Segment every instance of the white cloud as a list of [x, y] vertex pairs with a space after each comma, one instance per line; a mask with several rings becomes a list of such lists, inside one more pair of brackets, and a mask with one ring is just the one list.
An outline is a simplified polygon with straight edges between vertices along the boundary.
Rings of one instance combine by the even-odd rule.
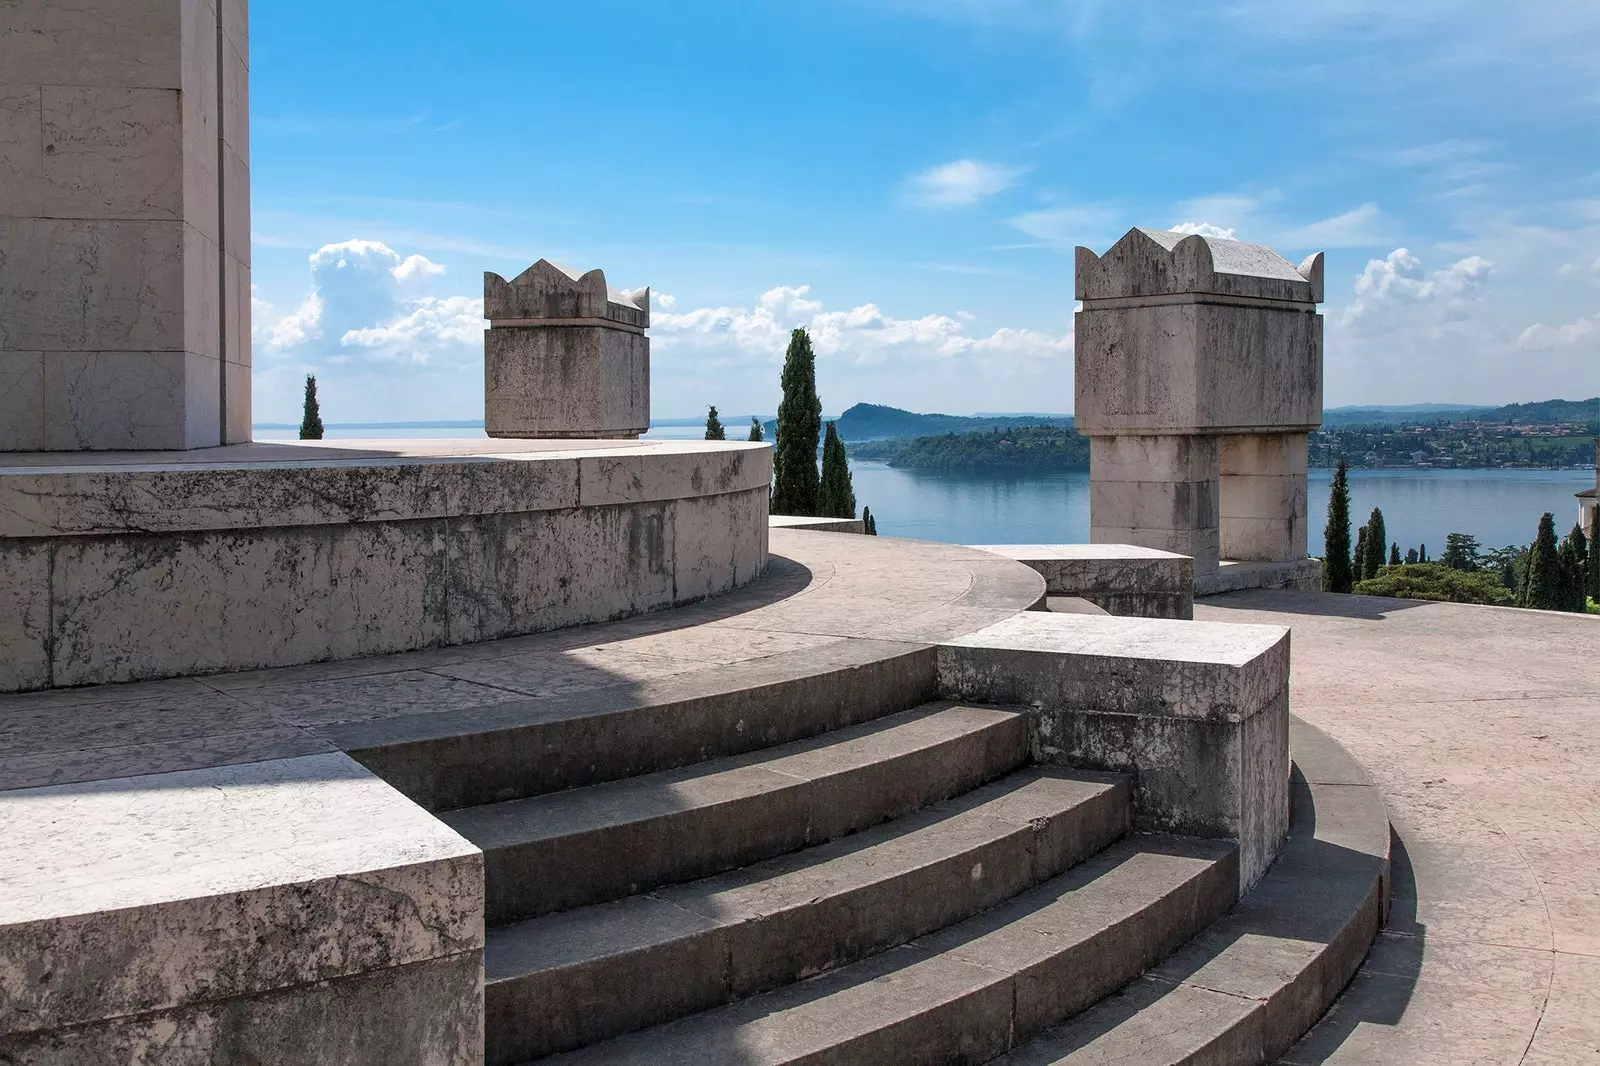
[[858, 367], [897, 360], [925, 363], [971, 358], [990, 360], [1071, 359], [1071, 332], [1058, 336], [1031, 329], [1000, 328], [983, 337], [966, 332], [973, 315], [959, 312], [954, 316], [933, 314], [903, 319], [889, 314], [872, 302], [846, 310], [828, 310], [803, 286], [778, 286], [762, 293], [750, 307], [710, 307], [653, 316], [651, 331], [656, 348], [666, 352], [687, 347], [718, 354], [727, 363], [780, 363], [792, 329], [807, 328], [819, 359]]
[[1338, 215], [1294, 229], [1282, 236], [1282, 243], [1288, 247], [1303, 248], [1364, 247], [1383, 243], [1382, 231], [1384, 219], [1378, 205], [1369, 202]]
[[1090, 247], [1098, 247], [1108, 243], [1118, 235], [1113, 232], [1119, 212], [1097, 204], [1048, 208], [1021, 214], [1009, 219], [1013, 227], [1047, 245], [1062, 250], [1069, 250], [1079, 244]]
[[1233, 227], [1220, 227], [1207, 222], [1197, 222], [1185, 221], [1169, 227], [1170, 232], [1201, 235], [1205, 237], [1232, 240], [1237, 240], [1236, 231]]
[[1423, 272], [1420, 260], [1405, 248], [1397, 248], [1382, 260], [1370, 260], [1354, 283], [1354, 299], [1343, 312], [1343, 321], [1348, 324], [1426, 305], [1434, 317], [1444, 320], [1460, 319], [1470, 307], [1481, 299], [1483, 282], [1493, 268], [1493, 264], [1478, 255], [1467, 256], [1440, 270]]
[[1529, 350], [1549, 350], [1574, 347], [1583, 344], [1594, 344], [1600, 348], [1600, 316], [1579, 318], [1573, 322], [1553, 327], [1540, 323], [1529, 326], [1518, 338], [1518, 347]]
[[960, 159], [933, 167], [908, 179], [909, 198], [920, 207], [941, 208], [968, 206], [993, 196], [1012, 186], [1024, 171], [1018, 168], [967, 159]]
[[310, 256], [311, 290], [290, 312], [273, 319], [270, 306], [258, 305], [258, 335], [267, 354], [308, 363], [342, 363], [358, 360], [423, 364], [438, 362], [459, 364], [481, 356], [482, 298], [435, 295], [428, 290], [447, 271], [418, 253], [404, 257], [381, 242], [358, 239], [324, 245]]

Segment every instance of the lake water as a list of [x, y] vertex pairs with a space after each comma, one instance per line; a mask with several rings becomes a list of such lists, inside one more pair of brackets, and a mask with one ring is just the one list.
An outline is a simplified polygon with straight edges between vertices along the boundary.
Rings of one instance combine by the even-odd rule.
[[[1089, 540], [1089, 479], [1087, 471], [1003, 480], [896, 470], [880, 463], [852, 463], [857, 502], [871, 507], [881, 534], [960, 543], [1077, 543]], [[1382, 509], [1389, 538], [1404, 549], [1425, 543], [1433, 556], [1442, 551], [1446, 532], [1474, 534], [1486, 548], [1531, 542], [1541, 513], [1552, 511], [1561, 536], [1577, 521], [1578, 507], [1573, 493], [1595, 486], [1593, 471], [1496, 470], [1355, 470], [1350, 472], [1353, 525], [1363, 524], [1374, 506]], [[1311, 470], [1308, 507], [1311, 552], [1320, 554], [1331, 476], [1330, 470]]]
[[[1020, 478], [975, 477], [896, 470], [882, 463], [852, 462], [853, 478], [858, 503], [872, 507], [881, 534], [956, 543], [1086, 543], [1089, 533], [1089, 479], [1086, 471]], [[1594, 486], [1593, 471], [1495, 470], [1351, 470], [1352, 524], [1363, 524], [1374, 506], [1382, 509], [1389, 538], [1405, 549], [1425, 542], [1435, 557], [1443, 549], [1446, 532], [1474, 534], [1486, 548], [1531, 542], [1541, 513], [1551, 511], [1561, 536], [1578, 520], [1574, 493]], [[1311, 552], [1320, 553], [1331, 471], [1312, 470], [1308, 505]], [[347, 439], [381, 434], [393, 437], [482, 437], [482, 429], [408, 429], [376, 431], [329, 430], [328, 439]], [[664, 427], [649, 434], [652, 438], [698, 439], [703, 431], [696, 427]], [[293, 437], [293, 431], [256, 431], [257, 439]]]

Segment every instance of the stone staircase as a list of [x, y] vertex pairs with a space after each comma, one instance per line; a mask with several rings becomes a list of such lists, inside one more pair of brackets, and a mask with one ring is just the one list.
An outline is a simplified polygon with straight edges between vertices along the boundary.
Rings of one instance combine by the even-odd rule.
[[[485, 852], [485, 1062], [502, 1066], [543, 1058], [576, 1063], [984, 1062], [998, 1058], [1117, 992], [1228, 913], [1238, 894], [1237, 850], [1230, 842], [1131, 833], [1131, 788], [1121, 775], [1032, 766], [1027, 712], [943, 701], [922, 703], [840, 727], [836, 706], [786, 723], [791, 740], [750, 751], [737, 739], [698, 762], [655, 769], [629, 758], [630, 776], [608, 774], [619, 720], [593, 721], [593, 780], [575, 781], [568, 758], [547, 782], [523, 761], [514, 781], [476, 780], [470, 793], [514, 797], [441, 812], [438, 816]], [[913, 684], [901, 688], [902, 703], [920, 698]]]

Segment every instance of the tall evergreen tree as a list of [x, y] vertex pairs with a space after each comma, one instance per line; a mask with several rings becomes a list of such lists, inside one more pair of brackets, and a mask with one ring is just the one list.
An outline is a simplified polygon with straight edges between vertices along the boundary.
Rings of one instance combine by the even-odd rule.
[[1519, 606], [1537, 609], [1552, 610], [1560, 609], [1561, 597], [1559, 548], [1557, 543], [1552, 513], [1545, 512], [1540, 520], [1536, 537], [1530, 548], [1530, 554], [1519, 600]]
[[1402, 560], [1397, 543], [1392, 543], [1390, 549], [1388, 565], [1393, 566], [1401, 565]]
[[1420, 562], [1425, 563], [1429, 562], [1426, 544], [1424, 543], [1420, 545], [1419, 550]]
[[1353, 552], [1352, 575], [1352, 580], [1355, 584], [1366, 579], [1365, 568], [1365, 562], [1367, 554], [1367, 539], [1370, 528], [1366, 525], [1362, 525], [1357, 531], [1355, 544]]
[[1418, 553], [1416, 548], [1409, 548], [1406, 553], [1405, 560], [1406, 564], [1414, 564], [1418, 562]]
[[822, 464], [818, 495], [818, 514], [828, 517], [854, 519], [856, 514], [856, 503], [846, 450], [842, 441], [839, 437], [834, 423], [830, 421], [827, 425], [823, 446]]
[[763, 442], [765, 439], [762, 425], [758, 417], [752, 415], [751, 424], [747, 440], [750, 442]]
[[1336, 467], [1329, 499], [1325, 529], [1323, 588], [1328, 592], [1351, 593], [1354, 581], [1351, 557], [1348, 470], [1345, 460], [1341, 457]]
[[710, 405], [708, 411], [704, 440], [726, 440], [725, 428], [720, 421], [716, 406]]
[[1588, 539], [1588, 556], [1586, 564], [1587, 596], [1600, 602], [1600, 507], [1596, 507]]
[[875, 518], [872, 514], [869, 507], [863, 506], [862, 510], [863, 532], [867, 535], [877, 535], [877, 530]]
[[322, 440], [324, 435], [324, 427], [321, 419], [315, 375], [307, 374], [304, 387], [303, 416], [299, 432], [300, 440]]
[[1588, 540], [1580, 525], [1576, 523], [1560, 544], [1559, 555], [1561, 567], [1562, 596], [1567, 611], [1584, 612], [1587, 586], [1586, 571], [1589, 551]]
[[792, 331], [781, 378], [782, 399], [779, 407], [774, 454], [774, 488], [770, 511], [776, 515], [817, 516], [819, 481], [817, 452], [821, 429], [821, 406], [815, 385], [815, 360], [808, 334], [803, 328]]
[[1376, 577], [1384, 564], [1385, 558], [1385, 546], [1388, 542], [1384, 520], [1381, 510], [1375, 507], [1371, 513], [1366, 529], [1365, 548], [1366, 553], [1361, 565], [1361, 579], [1370, 579]]

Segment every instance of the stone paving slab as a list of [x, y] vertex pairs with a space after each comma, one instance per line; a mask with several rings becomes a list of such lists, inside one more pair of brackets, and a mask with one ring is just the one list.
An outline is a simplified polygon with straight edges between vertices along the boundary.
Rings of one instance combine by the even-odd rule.
[[1287, 591], [1236, 593], [1197, 602], [1196, 618], [1290, 625], [1293, 634], [1291, 697], [1295, 712], [1343, 743], [1379, 785], [1396, 831], [1391, 921], [1364, 968], [1332, 1011], [1283, 1062], [1442, 1065], [1600, 1062], [1600, 744], [1600, 618], [1520, 610]]

